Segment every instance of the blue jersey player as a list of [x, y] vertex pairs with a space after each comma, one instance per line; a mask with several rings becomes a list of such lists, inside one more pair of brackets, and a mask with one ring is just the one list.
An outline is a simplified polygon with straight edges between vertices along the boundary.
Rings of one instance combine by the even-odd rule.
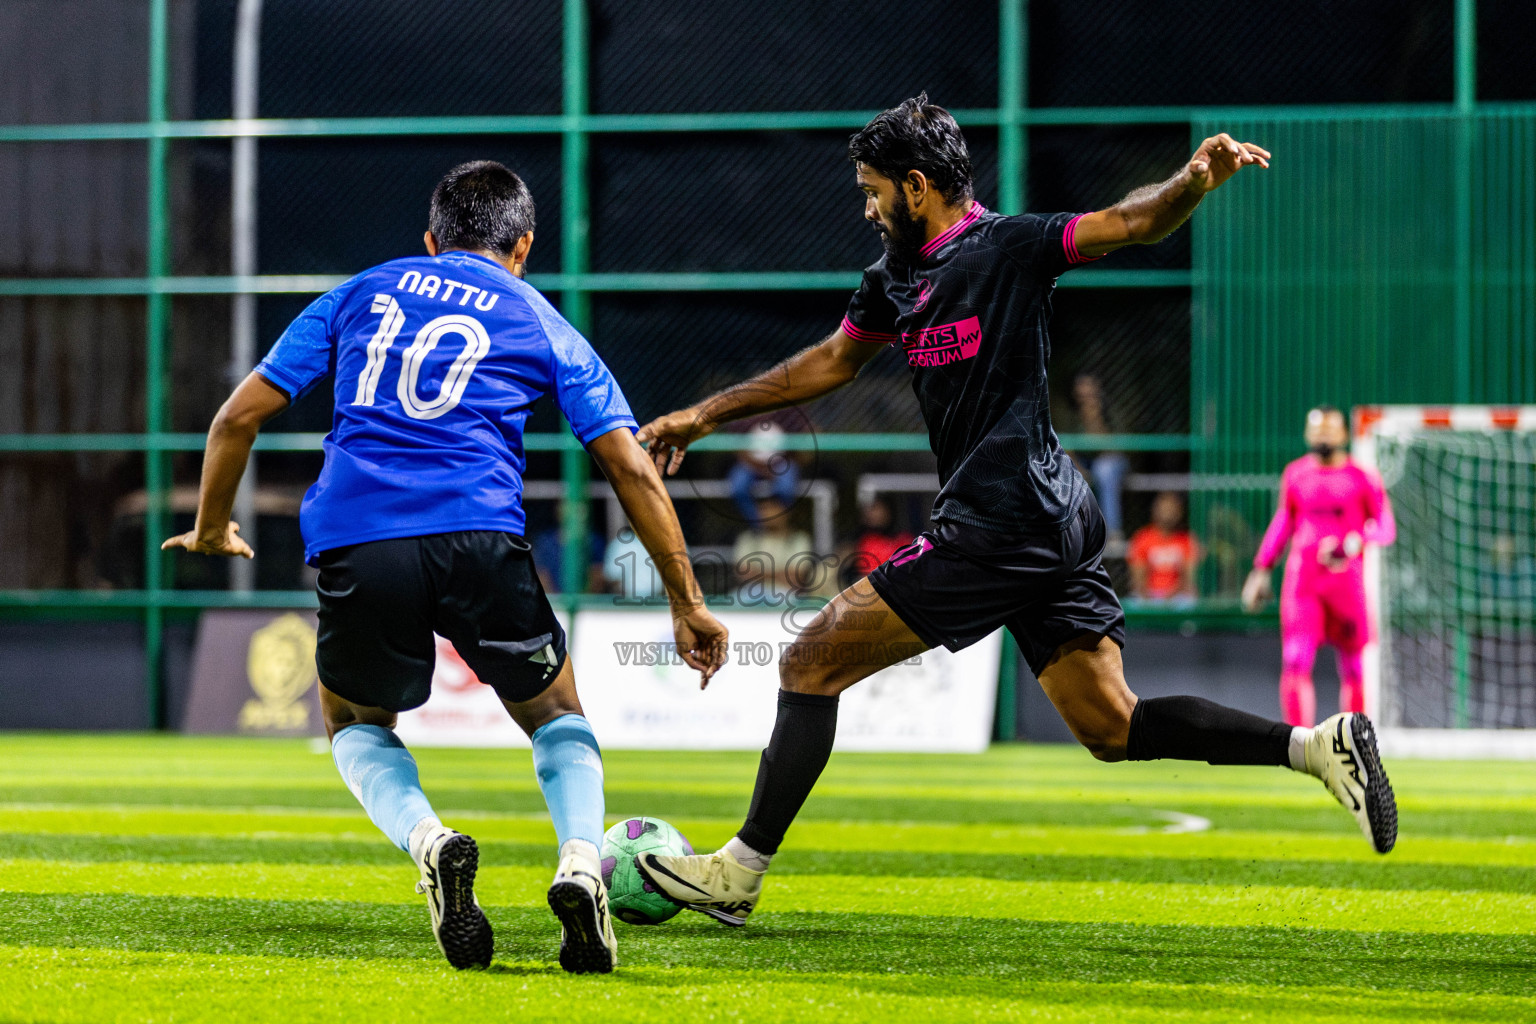
[[562, 927], [560, 962], [572, 972], [609, 972], [617, 954], [599, 864], [604, 808], [601, 754], [578, 699], [565, 636], [540, 585], [524, 538], [522, 431], [535, 401], [549, 394], [609, 480], [664, 579], [680, 654], [706, 684], [724, 660], [728, 633], [703, 606], [672, 505], [659, 475], [634, 437], [636, 422], [616, 381], [585, 339], [522, 279], [533, 240], [534, 206], [525, 184], [502, 164], [475, 161], [452, 169], [433, 191], [424, 256], [395, 260], [362, 273], [310, 304], [220, 410], [208, 435], [196, 528], [163, 546], [216, 555], [252, 557], [229, 514], [258, 428], [330, 376], [337, 409], [320, 478], [305, 497], [300, 518], [308, 562], [318, 569], [320, 620], [317, 660], [323, 712], [337, 768], [376, 825], [418, 864], [438, 944], [454, 968], [486, 967], [493, 953], [492, 931], [472, 892], [479, 854], [474, 840], [441, 824], [421, 788], [415, 762], [393, 731], [397, 714], [427, 701], [435, 662], [434, 632], [446, 637], [532, 740], [534, 766], [559, 840], [558, 868], [547, 898]]

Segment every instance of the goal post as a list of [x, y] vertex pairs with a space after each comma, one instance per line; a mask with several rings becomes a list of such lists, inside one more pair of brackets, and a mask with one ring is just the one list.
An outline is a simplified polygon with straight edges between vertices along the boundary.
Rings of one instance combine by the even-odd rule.
[[1399, 756], [1536, 759], [1536, 406], [1357, 406], [1353, 411], [1353, 456], [1381, 474], [1397, 520], [1397, 543], [1366, 552], [1366, 581], [1377, 630], [1364, 658], [1367, 709], [1379, 725], [1385, 752]]

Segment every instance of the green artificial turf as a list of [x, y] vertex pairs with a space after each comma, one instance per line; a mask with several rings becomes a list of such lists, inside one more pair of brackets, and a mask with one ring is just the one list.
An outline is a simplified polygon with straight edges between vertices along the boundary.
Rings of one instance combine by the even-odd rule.
[[[977, 757], [837, 755], [790, 836], [749, 926], [734, 931], [689, 913], [652, 929], [619, 925], [621, 968], [611, 977], [568, 977], [554, 963], [559, 931], [542, 900], [553, 866], [553, 842], [526, 751], [417, 750], [425, 788], [447, 822], [476, 836], [482, 849], [479, 896], [497, 930], [497, 960], [487, 973], [453, 973], [435, 948], [411, 864], [368, 823], [324, 755], [301, 742], [142, 736], [0, 736], [0, 1021], [574, 1020], [600, 1013], [619, 1021], [979, 1020], [1276, 1022], [1417, 1020], [1536, 1021], [1536, 771], [1503, 763], [1389, 763], [1400, 798], [1403, 836], [1391, 856], [1377, 857], [1317, 782], [1277, 769], [1222, 769], [1179, 763], [1100, 765], [1078, 749], [1012, 746]], [[751, 792], [755, 754], [608, 753], [609, 820], [642, 813], [668, 818], [705, 849], [731, 836]]]

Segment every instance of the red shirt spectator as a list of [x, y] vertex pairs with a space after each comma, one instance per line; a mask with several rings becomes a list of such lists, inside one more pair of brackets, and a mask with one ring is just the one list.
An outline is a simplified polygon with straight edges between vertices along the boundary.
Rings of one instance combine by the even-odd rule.
[[1133, 577], [1133, 591], [1138, 598], [1161, 601], [1182, 597], [1191, 599], [1196, 595], [1194, 573], [1202, 555], [1201, 547], [1191, 533], [1182, 526], [1183, 504], [1177, 495], [1164, 491], [1154, 501], [1153, 522], [1139, 529], [1131, 538], [1126, 555]]

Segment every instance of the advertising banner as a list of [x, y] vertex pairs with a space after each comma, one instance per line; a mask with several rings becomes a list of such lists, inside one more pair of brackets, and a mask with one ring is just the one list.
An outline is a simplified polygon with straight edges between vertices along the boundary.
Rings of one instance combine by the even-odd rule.
[[[776, 714], [779, 657], [802, 623], [788, 612], [725, 612], [720, 616], [732, 632], [729, 662], [703, 692], [696, 673], [675, 657], [670, 619], [663, 610], [581, 611], [567, 628], [582, 703], [602, 746], [612, 749], [759, 749], [766, 745]], [[314, 667], [315, 619], [313, 612], [209, 611], [201, 620], [184, 732], [323, 736]], [[976, 752], [990, 741], [1002, 640], [1000, 632], [955, 655], [941, 649], [925, 652], [865, 680], [843, 694], [839, 708], [837, 749], [852, 751]], [[493, 691], [478, 680], [449, 643], [439, 637], [432, 695], [425, 706], [399, 715], [398, 736], [411, 746], [527, 747], [528, 739], [512, 722]], [[845, 652], [813, 648], [813, 656], [837, 658]]]
[[201, 616], [196, 640], [190, 690], [181, 723], [182, 732], [195, 733], [297, 736], [324, 735], [324, 728], [320, 713], [315, 663], [317, 615], [312, 611], [209, 610]]
[[[779, 655], [803, 623], [774, 612], [724, 612], [719, 616], [731, 631], [731, 661], [701, 693], [697, 674], [674, 657], [670, 618], [663, 612], [583, 611], [578, 617], [573, 651], [582, 703], [603, 746], [616, 749], [759, 749], [767, 743], [775, 719]], [[985, 749], [991, 736], [1002, 640], [999, 632], [957, 654], [933, 650], [864, 680], [843, 694], [839, 705], [837, 749], [849, 751], [977, 752]], [[843, 652], [827, 649], [817, 655], [838, 658]]]

